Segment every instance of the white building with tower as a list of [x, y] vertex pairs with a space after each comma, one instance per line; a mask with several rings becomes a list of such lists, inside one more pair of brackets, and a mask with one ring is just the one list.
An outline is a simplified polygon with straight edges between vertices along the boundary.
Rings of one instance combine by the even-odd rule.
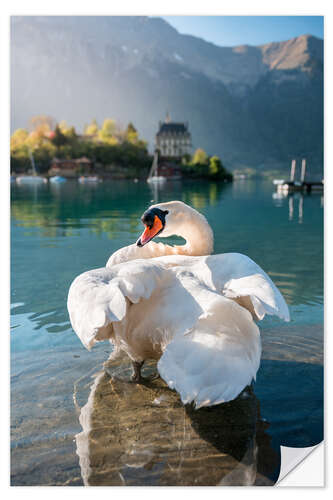
[[191, 150], [192, 146], [191, 141], [191, 135], [189, 131], [188, 122], [172, 122], [168, 113], [164, 122], [159, 121], [159, 129], [156, 135], [156, 148], [162, 157], [179, 158], [186, 154], [191, 154]]

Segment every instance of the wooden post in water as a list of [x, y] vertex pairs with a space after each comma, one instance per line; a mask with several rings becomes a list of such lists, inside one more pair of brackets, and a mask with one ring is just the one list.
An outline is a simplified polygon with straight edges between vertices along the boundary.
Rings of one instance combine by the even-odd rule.
[[290, 181], [290, 182], [294, 182], [295, 174], [296, 165], [296, 161], [297, 160], [293, 159], [291, 164]]
[[304, 183], [305, 178], [306, 166], [306, 159], [304, 158], [302, 159], [301, 174], [301, 183]]

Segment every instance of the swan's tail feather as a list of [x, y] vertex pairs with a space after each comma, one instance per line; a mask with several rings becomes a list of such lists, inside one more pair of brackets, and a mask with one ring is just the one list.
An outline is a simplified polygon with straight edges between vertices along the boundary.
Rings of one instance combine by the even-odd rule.
[[214, 405], [230, 401], [237, 397], [242, 391], [255, 377], [259, 367], [261, 350], [259, 330], [248, 311], [229, 299], [221, 298], [212, 306], [213, 311], [203, 314], [191, 331], [176, 336], [168, 345], [158, 363], [158, 369], [161, 376], [170, 387], [177, 390], [184, 404], [193, 402], [196, 408]]

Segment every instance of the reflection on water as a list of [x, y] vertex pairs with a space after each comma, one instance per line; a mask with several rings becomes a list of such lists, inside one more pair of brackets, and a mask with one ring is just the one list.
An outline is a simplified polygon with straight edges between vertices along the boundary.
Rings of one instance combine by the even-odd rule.
[[[306, 328], [301, 332], [295, 327], [285, 333], [285, 339], [278, 330], [267, 331], [264, 339], [263, 358], [254, 392], [249, 387], [235, 400], [227, 404], [195, 410], [189, 405], [183, 407], [176, 392], [170, 390], [160, 379], [139, 386], [129, 381], [131, 369], [128, 362], [106, 362], [103, 371], [96, 374], [88, 396], [80, 399], [87, 401], [80, 410], [81, 431], [76, 436], [76, 446], [84, 485], [273, 485], [280, 473], [280, 445], [298, 447], [320, 442], [322, 438], [323, 379], [322, 358], [322, 329], [318, 326]], [[156, 368], [151, 363], [145, 370], [145, 376], [151, 375]], [[83, 378], [80, 385], [86, 387], [87, 379]], [[76, 396], [81, 393], [78, 386]], [[317, 331], [318, 340], [314, 340]]]
[[266, 485], [273, 484], [279, 473], [280, 457], [270, 444], [271, 438], [266, 431], [270, 426], [260, 418], [259, 402], [250, 389], [243, 392], [241, 396], [231, 403], [210, 408], [195, 410], [189, 405], [183, 407], [177, 394], [169, 389], [159, 378], [142, 386], [112, 378], [112, 373], [130, 374], [125, 365], [119, 367], [113, 364], [96, 376], [86, 405], [81, 409], [80, 420], [83, 431], [76, 436], [77, 451], [80, 461], [81, 472], [85, 485], [179, 485]]
[[[310, 196], [317, 196], [316, 194], [312, 195], [300, 193], [292, 193], [290, 194], [286, 192], [274, 192], [272, 196], [275, 207], [283, 207], [284, 203], [286, 199], [288, 200], [289, 214], [289, 221], [292, 221], [294, 217], [294, 206], [297, 211], [296, 213], [298, 218], [298, 222], [301, 224], [303, 221], [303, 213], [304, 199], [305, 201], [305, 207], [309, 198], [310, 200]], [[323, 196], [320, 196], [320, 207], [323, 208]]]
[[[279, 198], [272, 197], [272, 184], [248, 181], [222, 184], [206, 182], [167, 182], [157, 191], [158, 200], [180, 199], [198, 209], [206, 216], [214, 231], [215, 253], [238, 252], [247, 254], [267, 271], [285, 296], [291, 310], [291, 324], [285, 324], [270, 316], [260, 323], [263, 345], [263, 358], [254, 391], [260, 403], [260, 415], [253, 409], [259, 405], [253, 396], [211, 414], [209, 409], [194, 413], [177, 405], [177, 396], [156, 383], [155, 388], [113, 385], [114, 394], [127, 396], [112, 399], [109, 378], [104, 373], [94, 392], [89, 387], [110, 353], [110, 344], [99, 344], [92, 353], [86, 352], [70, 326], [66, 306], [68, 288], [74, 277], [86, 270], [104, 266], [109, 256], [119, 248], [135, 242], [141, 231], [140, 216], [156, 196], [147, 183], [120, 181], [90, 185], [69, 181], [61, 185], [21, 186], [12, 184], [11, 233], [11, 362], [12, 484], [82, 484], [80, 464], [75, 451], [74, 437], [82, 431], [73, 402], [73, 390], [80, 407], [85, 407], [89, 394], [93, 392], [94, 408], [92, 414], [98, 447], [89, 436], [89, 464], [93, 471], [89, 481], [107, 481], [103, 466], [107, 469], [116, 456], [112, 450], [114, 424], [111, 413], [119, 416], [119, 432], [114, 437], [120, 457], [111, 476], [119, 478], [118, 469], [127, 485], [136, 481], [178, 484], [193, 484], [197, 476], [199, 484], [217, 484], [221, 481], [273, 483], [279, 473], [276, 464], [281, 441], [287, 446], [311, 446], [322, 440], [323, 210], [322, 196], [317, 194]], [[129, 404], [143, 391], [153, 399], [147, 400], [147, 419], [137, 422], [135, 410]], [[206, 410], [208, 420], [218, 414], [222, 421], [215, 438], [204, 426], [205, 418], [200, 417]], [[131, 440], [126, 444], [129, 434], [125, 434], [126, 419], [143, 432], [137, 435], [130, 426]], [[137, 468], [139, 452], [144, 464]], [[148, 433], [151, 424], [156, 432]], [[224, 433], [223, 421], [229, 433]], [[104, 419], [110, 415], [111, 424]], [[102, 396], [97, 402], [96, 393]]]
[[213, 206], [218, 203], [224, 184], [206, 183], [198, 187], [196, 183], [189, 183], [184, 191], [184, 185], [179, 181], [171, 181], [161, 185], [155, 185], [117, 181], [114, 187], [113, 183], [95, 184], [78, 184], [70, 181], [65, 184], [38, 185], [34, 186], [24, 185], [13, 186], [12, 207], [12, 215], [16, 220], [18, 226], [43, 228], [41, 235], [46, 237], [55, 236], [71, 236], [75, 234], [73, 230], [82, 227], [87, 227], [98, 234], [104, 232], [112, 239], [124, 222], [131, 224], [123, 229], [128, 229], [132, 234], [140, 225], [140, 217], [149, 204], [175, 199], [180, 199], [199, 210], [209, 205]]

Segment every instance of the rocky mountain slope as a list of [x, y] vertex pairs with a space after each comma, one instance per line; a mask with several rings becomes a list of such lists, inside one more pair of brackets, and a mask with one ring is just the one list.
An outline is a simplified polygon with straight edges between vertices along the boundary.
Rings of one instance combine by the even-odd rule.
[[322, 168], [323, 136], [323, 41], [307, 34], [287, 41], [256, 46], [220, 47], [196, 37], [181, 34], [162, 19], [142, 17], [31, 17], [12, 17], [11, 30], [11, 129], [27, 126], [30, 117], [37, 114], [50, 114], [57, 120], [65, 120], [80, 130], [95, 117], [100, 122], [106, 117], [112, 117], [124, 124], [131, 120], [147, 140], [151, 149], [159, 120], [163, 119], [168, 110], [174, 120], [189, 121], [194, 147], [202, 147], [212, 154], [219, 154], [230, 167], [243, 164], [267, 169], [278, 163], [288, 166], [291, 157], [307, 156], [315, 169]]

